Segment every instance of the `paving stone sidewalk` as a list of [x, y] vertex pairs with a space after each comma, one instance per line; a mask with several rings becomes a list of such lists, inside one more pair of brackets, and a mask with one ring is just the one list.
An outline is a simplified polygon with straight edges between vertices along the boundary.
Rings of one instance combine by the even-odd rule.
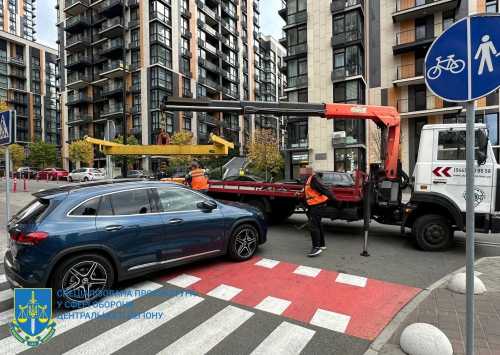
[[[442, 330], [451, 341], [455, 355], [465, 354], [465, 295], [453, 293], [446, 288], [446, 282], [442, 286], [432, 291], [426, 299], [418, 305], [416, 309], [406, 318], [379, 353], [385, 355], [397, 355], [404, 354], [399, 347], [400, 336], [405, 327], [416, 322], [422, 322], [431, 324]], [[478, 277], [483, 281], [487, 289], [486, 294], [475, 296], [476, 314], [475, 337], [476, 355], [500, 355], [500, 257], [492, 257], [478, 260], [475, 270], [479, 273]]]

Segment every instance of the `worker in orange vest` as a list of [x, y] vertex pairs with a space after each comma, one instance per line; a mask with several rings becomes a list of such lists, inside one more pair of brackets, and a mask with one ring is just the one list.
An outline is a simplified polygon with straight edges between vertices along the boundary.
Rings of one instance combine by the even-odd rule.
[[191, 165], [191, 170], [186, 177], [186, 181], [193, 190], [195, 190], [206, 193], [208, 190], [209, 185], [208, 182], [208, 176], [206, 170], [201, 168], [198, 162], [193, 161]]
[[306, 203], [308, 207], [308, 213], [312, 243], [312, 247], [311, 251], [307, 256], [312, 257], [319, 255], [322, 251], [326, 249], [323, 226], [322, 227], [321, 220], [325, 213], [324, 212], [328, 199], [334, 200], [335, 198], [332, 192], [322, 182], [319, 176], [313, 172], [311, 168], [307, 168], [310, 173], [305, 183], [304, 192]]

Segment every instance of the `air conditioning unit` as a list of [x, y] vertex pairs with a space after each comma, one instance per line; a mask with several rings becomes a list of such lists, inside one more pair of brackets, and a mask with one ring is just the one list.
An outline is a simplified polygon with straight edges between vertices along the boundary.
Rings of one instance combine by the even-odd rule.
[[332, 144], [335, 145], [345, 144], [346, 138], [346, 132], [344, 131], [335, 131], [337, 132], [333, 132]]

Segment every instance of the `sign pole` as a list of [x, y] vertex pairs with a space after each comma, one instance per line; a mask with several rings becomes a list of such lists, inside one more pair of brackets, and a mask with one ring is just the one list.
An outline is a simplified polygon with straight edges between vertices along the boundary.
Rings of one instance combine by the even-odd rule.
[[9, 146], [5, 147], [5, 166], [6, 188], [6, 209], [5, 207], [6, 215], [6, 226], [7, 228], [10, 217], [10, 164], [10, 157]]
[[475, 225], [474, 214], [474, 184], [475, 162], [475, 131], [474, 126], [475, 120], [474, 101], [468, 101], [466, 104], [466, 192], [466, 281], [466, 355], [474, 355], [474, 325], [475, 321], [474, 316], [474, 264], [475, 255], [474, 245], [475, 247], [474, 238]]

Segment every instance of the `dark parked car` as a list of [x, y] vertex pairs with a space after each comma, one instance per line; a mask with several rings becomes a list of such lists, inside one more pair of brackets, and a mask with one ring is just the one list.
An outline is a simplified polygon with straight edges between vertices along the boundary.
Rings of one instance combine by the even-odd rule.
[[116, 282], [153, 271], [209, 257], [228, 254], [232, 259], [240, 261], [251, 258], [259, 245], [265, 242], [267, 229], [262, 214], [251, 206], [222, 203], [177, 184], [152, 181], [124, 180], [109, 180], [98, 182], [67, 186], [35, 193], [35, 200], [18, 213], [9, 221], [8, 230], [10, 237], [9, 247], [5, 255], [5, 272], [12, 287], [48, 287], [63, 291], [62, 299], [84, 305], [98, 298], [104, 290], [111, 289]]
[[42, 170], [37, 173], [37, 179], [44, 180], [46, 179], [51, 180], [66, 180], [69, 174], [67, 170], [59, 168], [47, 168]]

